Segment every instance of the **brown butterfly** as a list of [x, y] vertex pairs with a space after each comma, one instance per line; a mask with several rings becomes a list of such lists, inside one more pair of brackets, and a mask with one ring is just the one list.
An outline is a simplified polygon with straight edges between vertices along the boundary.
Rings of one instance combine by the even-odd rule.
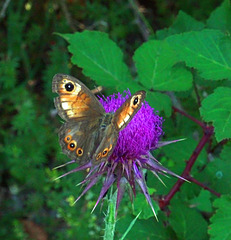
[[126, 100], [124, 104], [114, 113], [106, 113], [102, 105], [91, 91], [81, 82], [72, 76], [61, 74], [56, 74], [53, 78], [52, 87], [52, 91], [57, 93], [60, 95], [54, 99], [55, 106], [61, 118], [66, 121], [61, 127], [59, 131], [59, 141], [63, 151], [67, 156], [81, 164], [90, 162], [94, 165], [108, 160], [108, 159], [112, 153], [117, 142], [119, 130], [120, 131], [125, 128], [140, 108], [146, 95], [146, 91], [139, 91]]

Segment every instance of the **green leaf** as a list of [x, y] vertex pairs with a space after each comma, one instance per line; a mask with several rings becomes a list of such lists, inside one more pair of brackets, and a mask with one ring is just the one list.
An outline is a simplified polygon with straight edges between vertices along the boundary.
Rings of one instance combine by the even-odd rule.
[[231, 143], [227, 143], [224, 147], [221, 153], [220, 158], [217, 158], [211, 159], [209, 163], [201, 174], [200, 173], [197, 177], [198, 180], [206, 183], [209, 187], [218, 192], [222, 194], [229, 194], [231, 191], [231, 183], [230, 178], [231, 166], [230, 162], [231, 150]]
[[216, 212], [212, 217], [210, 220], [211, 220], [211, 224], [209, 227], [208, 233], [211, 235], [211, 240], [230, 240], [231, 238], [231, 198], [229, 195], [225, 195], [215, 200], [213, 206], [217, 208], [218, 208]]
[[164, 111], [166, 117], [169, 117], [171, 115], [172, 109], [172, 105], [170, 97], [168, 95], [157, 92], [151, 92], [149, 91], [147, 95], [146, 99], [151, 106], [157, 111]]
[[221, 30], [225, 32], [228, 31], [230, 34], [231, 32], [231, 5], [230, 0], [225, 0], [220, 6], [213, 11], [207, 21], [207, 27]]
[[122, 52], [118, 46], [110, 39], [106, 33], [95, 31], [85, 31], [81, 33], [77, 32], [73, 34], [58, 34], [67, 40], [70, 44], [68, 48], [71, 53], [73, 54], [72, 58], [72, 62], [82, 68], [84, 74], [94, 80], [100, 85], [107, 87], [118, 86], [121, 84], [128, 87], [136, 85], [139, 86], [136, 82], [132, 81], [132, 78], [128, 68], [123, 61], [123, 56]]
[[181, 10], [180, 10], [178, 15], [176, 19], [170, 28], [157, 31], [156, 34], [157, 38], [159, 39], [163, 39], [171, 35], [185, 32], [194, 31], [198, 31], [203, 29], [204, 28], [204, 24], [201, 22], [196, 20], [186, 13]]
[[134, 60], [137, 68], [139, 81], [146, 87], [149, 89], [151, 88], [155, 90], [166, 91], [184, 91], [189, 89], [192, 85], [192, 78], [191, 73], [184, 68], [179, 67], [175, 66], [173, 69], [173, 65], [175, 65], [178, 60], [176, 55], [167, 42], [163, 41], [152, 40], [145, 43], [135, 51]]
[[178, 237], [178, 239], [186, 240], [203, 240], [207, 239], [207, 223], [201, 215], [201, 214], [196, 211], [196, 210], [184, 205], [184, 203], [182, 202], [178, 199], [179, 200], [171, 201], [171, 207], [170, 205], [171, 212], [169, 220], [171, 225], [176, 233]]
[[[150, 206], [147, 201], [144, 195], [140, 193], [138, 193], [135, 198], [134, 201], [133, 215], [137, 215], [141, 212], [139, 219], [147, 219], [153, 217], [153, 213]], [[157, 215], [159, 208], [158, 204], [154, 201], [152, 201], [152, 204], [154, 209]]]
[[211, 197], [211, 193], [209, 191], [202, 189], [199, 195], [190, 201], [191, 204], [196, 206], [200, 211], [211, 212], [212, 212]]
[[176, 50], [179, 55], [179, 60], [184, 61], [190, 67], [196, 68], [199, 72], [201, 76], [206, 79], [215, 80], [220, 80], [224, 78], [231, 79], [231, 38], [228, 36], [217, 30], [204, 30], [200, 32], [192, 32], [175, 35], [167, 38], [168, 43], [171, 44], [172, 48]]
[[220, 141], [226, 138], [230, 138], [231, 136], [231, 88], [220, 87], [216, 89], [215, 89], [214, 93], [210, 95], [202, 101], [202, 105], [200, 109], [200, 112], [202, 116], [204, 121], [211, 122], [213, 122], [213, 124], [215, 128], [215, 134], [217, 141]]
[[132, 228], [139, 216], [141, 212], [140, 212], [130, 224], [127, 229], [125, 233], [123, 235], [120, 240], [124, 240], [127, 235]]
[[[141, 219], [137, 220], [135, 224], [131, 230], [126, 237], [126, 240], [143, 239], [151, 239], [160, 240], [171, 239], [167, 230], [163, 223], [159, 222], [152, 218], [145, 220]], [[124, 216], [120, 218], [117, 222], [116, 228], [116, 232], [120, 233], [121, 236], [126, 231], [127, 227], [133, 221], [134, 217], [127, 214], [124, 215]]]

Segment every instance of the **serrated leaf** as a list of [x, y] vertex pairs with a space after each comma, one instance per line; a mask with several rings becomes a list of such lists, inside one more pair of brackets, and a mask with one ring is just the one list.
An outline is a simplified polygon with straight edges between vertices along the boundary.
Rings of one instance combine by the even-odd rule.
[[157, 31], [156, 34], [157, 38], [159, 39], [163, 39], [171, 35], [185, 32], [194, 31], [198, 31], [203, 29], [204, 28], [204, 24], [201, 22], [196, 20], [186, 13], [180, 10], [178, 15], [176, 19], [170, 28]]
[[190, 72], [184, 68], [178, 67], [172, 67], [178, 61], [177, 57], [175, 53], [168, 44], [164, 41], [151, 40], [145, 43], [135, 51], [134, 60], [137, 68], [138, 76], [139, 81], [146, 87], [149, 89], [151, 88], [155, 90], [166, 91], [183, 91], [187, 90], [191, 87], [192, 81], [192, 77]]
[[202, 116], [204, 121], [211, 122], [213, 122], [213, 124], [215, 128], [215, 134], [217, 141], [220, 141], [226, 138], [230, 138], [231, 136], [231, 88], [220, 87], [216, 89], [215, 89], [214, 93], [210, 95], [202, 101], [202, 105], [200, 109], [200, 112]]
[[72, 58], [72, 62], [82, 68], [84, 74], [94, 80], [100, 85], [107, 87], [118, 86], [124, 83], [127, 87], [137, 85], [137, 89], [140, 89], [139, 84], [131, 80], [132, 78], [128, 68], [123, 61], [123, 56], [122, 52], [118, 46], [110, 39], [106, 33], [95, 31], [85, 31], [80, 33], [78, 32], [71, 34], [58, 34], [67, 40], [70, 44], [68, 48], [71, 53], [73, 54]]
[[184, 205], [183, 201], [182, 203], [178, 198], [178, 200], [172, 201], [170, 206], [171, 212], [169, 220], [171, 225], [176, 233], [178, 237], [178, 239], [186, 240], [203, 240], [207, 239], [207, 223], [201, 215], [201, 214], [196, 211], [196, 210]]
[[211, 224], [209, 227], [208, 233], [211, 235], [211, 240], [230, 240], [231, 238], [231, 198], [229, 195], [225, 195], [215, 200], [213, 206], [217, 208], [218, 208], [216, 212], [212, 217], [210, 220], [211, 220]]
[[211, 212], [212, 212], [212, 208], [211, 199], [210, 200], [211, 196], [211, 193], [209, 191], [202, 189], [199, 195], [190, 201], [191, 204], [196, 206], [200, 211]]
[[176, 50], [179, 55], [179, 60], [184, 61], [190, 67], [196, 68], [199, 72], [201, 76], [206, 79], [212, 80], [231, 79], [231, 38], [223, 33], [217, 30], [205, 30], [198, 32], [192, 32], [175, 35], [171, 36], [166, 39], [169, 44], [171, 44], [172, 48]]
[[231, 33], [231, 5], [230, 0], [225, 0], [220, 6], [213, 11], [207, 21], [207, 27], [221, 30], [225, 32], [228, 31]]
[[172, 105], [170, 97], [168, 95], [157, 92], [148, 92], [146, 99], [151, 106], [157, 111], [162, 111], [164, 112], [166, 117], [169, 117], [171, 115], [172, 109]]

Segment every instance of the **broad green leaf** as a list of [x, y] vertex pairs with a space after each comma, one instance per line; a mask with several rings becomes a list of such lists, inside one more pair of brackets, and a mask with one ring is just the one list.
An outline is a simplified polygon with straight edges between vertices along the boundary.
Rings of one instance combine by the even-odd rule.
[[199, 195], [190, 201], [191, 204], [201, 211], [210, 212], [212, 212], [211, 197], [211, 193], [209, 191], [202, 189]]
[[[133, 214], [136, 215], [140, 213], [141, 212], [139, 219], [147, 219], [153, 217], [153, 213], [150, 206], [147, 201], [144, 195], [140, 193], [138, 193], [135, 198], [134, 201], [134, 205]], [[158, 204], [154, 201], [152, 201], [153, 207], [157, 215], [159, 208]]]
[[215, 134], [217, 141], [220, 141], [226, 138], [231, 138], [231, 88], [220, 87], [216, 89], [215, 89], [214, 93], [210, 95], [202, 101], [202, 105], [200, 109], [200, 112], [202, 116], [204, 121], [211, 122], [213, 122], [213, 124], [215, 128]]
[[230, 0], [225, 0], [218, 8], [213, 11], [207, 21], [207, 27], [210, 28], [218, 29], [224, 31], [224, 32], [229, 31], [230, 34], [231, 32], [231, 4]]
[[58, 34], [67, 40], [70, 44], [68, 48], [71, 53], [73, 54], [72, 58], [72, 62], [82, 68], [84, 74], [94, 80], [100, 85], [107, 87], [118, 86], [121, 84], [127, 85], [127, 89], [131, 85], [137, 85], [137, 88], [141, 89], [136, 82], [132, 81], [132, 78], [128, 68], [123, 61], [123, 56], [122, 52], [118, 46], [110, 39], [106, 33], [95, 31], [85, 31], [81, 33], [77, 32], [73, 34]]
[[201, 22], [196, 20], [186, 13], [180, 10], [178, 15], [176, 19], [170, 28], [157, 31], [156, 34], [157, 39], [163, 39], [171, 35], [185, 32], [194, 31], [198, 31], [203, 29], [204, 28], [204, 24]]
[[179, 240], [203, 240], [207, 239], [207, 223], [200, 213], [199, 213], [194, 209], [190, 208], [178, 199], [179, 200], [171, 201], [171, 205], [170, 207], [171, 211], [170, 218], [169, 217], [170, 224], [173, 228], [177, 235]]
[[171, 36], [166, 39], [172, 47], [179, 55], [179, 61], [185, 61], [188, 67], [192, 67], [198, 70], [201, 76], [206, 79], [212, 80], [231, 79], [231, 38], [223, 33], [217, 30], [204, 30], [200, 32], [190, 32]]
[[155, 90], [166, 91], [184, 91], [189, 89], [192, 85], [192, 78], [191, 73], [187, 70], [181, 67], [173, 66], [178, 60], [176, 55], [167, 42], [163, 41], [152, 40], [145, 43], [135, 51], [134, 60], [137, 68], [138, 76], [139, 81], [147, 88], [149, 89], [151, 88]]
[[211, 217], [211, 224], [209, 227], [208, 232], [211, 236], [211, 240], [230, 240], [231, 238], [231, 198], [229, 195], [225, 195], [215, 200], [213, 206], [218, 209], [217, 210], [215, 214]]
[[[126, 237], [126, 240], [145, 239], [149, 239], [162, 240], [171, 239], [168, 232], [166, 226], [165, 228], [163, 222], [158, 222], [153, 218], [151, 218], [146, 220], [142, 219], [138, 219]], [[130, 224], [133, 220], [135, 216], [130, 216], [129, 214], [125, 214], [124, 216], [120, 218], [117, 222], [116, 228], [116, 232], [120, 234], [122, 236], [127, 229]], [[119, 239], [121, 238], [116, 238]]]
[[132, 228], [139, 216], [141, 212], [140, 212], [130, 224], [127, 229], [125, 233], [123, 235], [120, 240], [124, 240], [127, 235]]
[[231, 191], [231, 183], [230, 179], [231, 167], [230, 161], [231, 151], [231, 144], [229, 143], [224, 146], [224, 147], [221, 153], [220, 158], [215, 158], [210, 160], [205, 169], [197, 177], [198, 180], [205, 183], [211, 188], [216, 191], [222, 194], [229, 194]]
[[172, 109], [172, 105], [170, 97], [168, 95], [157, 92], [150, 92], [150, 90], [147, 94], [146, 100], [147, 100], [149, 104], [153, 107], [155, 111], [162, 111], [164, 112], [166, 117], [169, 117], [171, 115]]

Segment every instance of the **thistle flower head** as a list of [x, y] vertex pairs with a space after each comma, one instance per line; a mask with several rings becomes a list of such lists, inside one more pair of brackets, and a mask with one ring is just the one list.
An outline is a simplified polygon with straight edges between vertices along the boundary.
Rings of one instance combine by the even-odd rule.
[[[155, 216], [156, 216], [147, 188], [142, 169], [149, 170], [158, 177], [158, 173], [167, 173], [174, 176], [179, 177], [159, 164], [157, 160], [152, 156], [150, 152], [162, 145], [165, 145], [176, 141], [174, 141], [163, 143], [158, 142], [163, 134], [162, 125], [163, 119], [157, 115], [153, 108], [152, 109], [146, 101], [127, 126], [126, 128], [119, 132], [118, 140], [115, 148], [107, 163], [102, 163], [96, 166], [92, 166], [90, 162], [84, 165], [80, 166], [59, 177], [62, 177], [74, 172], [91, 168], [85, 179], [79, 184], [87, 184], [81, 195], [75, 200], [77, 201], [105, 175], [105, 179], [100, 194], [93, 210], [104, 196], [112, 184], [116, 182], [118, 191], [116, 208], [118, 209], [120, 202], [125, 191], [125, 182], [127, 182], [130, 186], [135, 197], [136, 194], [136, 185], [138, 185], [142, 191], [151, 207]], [[112, 95], [106, 98], [99, 97], [99, 100], [103, 106], [106, 112], [115, 112], [131, 95], [129, 90], [120, 95], [120, 93]], [[68, 163], [75, 163], [72, 161]]]

